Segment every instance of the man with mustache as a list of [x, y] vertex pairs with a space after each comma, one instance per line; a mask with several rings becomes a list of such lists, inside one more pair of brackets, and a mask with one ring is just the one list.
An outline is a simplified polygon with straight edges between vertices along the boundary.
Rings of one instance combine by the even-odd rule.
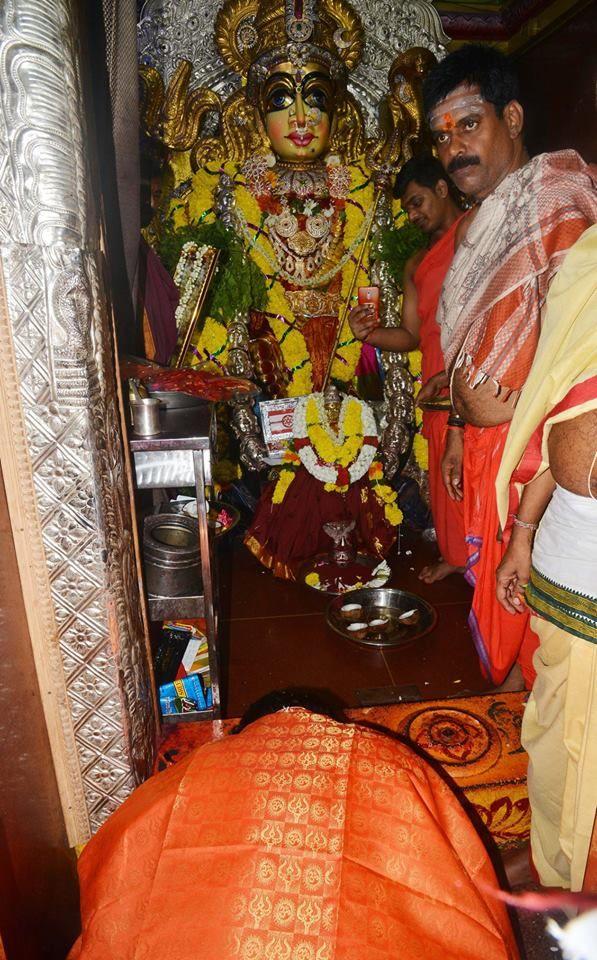
[[502, 608], [495, 597], [494, 579], [513, 526], [524, 522], [514, 515], [502, 531], [498, 520], [495, 481], [516, 403], [531, 366], [539, 337], [542, 309], [549, 286], [567, 251], [590, 225], [597, 221], [597, 192], [588, 165], [572, 150], [528, 158], [523, 139], [524, 112], [519, 99], [517, 77], [509, 59], [492, 48], [470, 44], [449, 55], [432, 69], [424, 85], [425, 110], [440, 160], [456, 185], [475, 204], [458, 226], [455, 257], [445, 279], [438, 313], [443, 351], [451, 381], [452, 403], [461, 420], [452, 418], [443, 463], [444, 482], [452, 498], [464, 497], [465, 531], [468, 547], [467, 577], [475, 587], [469, 622], [484, 673], [499, 684], [509, 676], [510, 685], [532, 684], [534, 674], [531, 657], [538, 641], [530, 628], [528, 614], [516, 617]]

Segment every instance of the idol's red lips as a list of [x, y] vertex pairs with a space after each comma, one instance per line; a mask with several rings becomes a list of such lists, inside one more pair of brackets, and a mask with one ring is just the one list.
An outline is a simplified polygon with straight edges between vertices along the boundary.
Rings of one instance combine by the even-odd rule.
[[290, 140], [297, 146], [308, 146], [315, 138], [313, 134], [309, 133], [300, 134], [296, 132], [293, 132], [286, 137]]

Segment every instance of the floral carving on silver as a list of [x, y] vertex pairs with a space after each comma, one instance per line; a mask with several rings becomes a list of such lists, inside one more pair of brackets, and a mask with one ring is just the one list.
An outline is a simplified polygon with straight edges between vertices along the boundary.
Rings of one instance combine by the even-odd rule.
[[100, 281], [98, 230], [92, 212], [85, 154], [85, 138], [73, 0], [14, 0], [0, 6], [0, 253], [8, 313], [2, 321], [3, 344], [2, 371], [11, 405], [9, 427], [15, 460], [19, 466], [30, 562], [34, 568], [38, 619], [43, 623], [48, 665], [36, 655], [42, 690], [51, 689], [50, 709], [59, 721], [51, 740], [71, 843], [84, 842], [152, 769], [155, 730], [150, 675], [138, 584], [106, 299]]

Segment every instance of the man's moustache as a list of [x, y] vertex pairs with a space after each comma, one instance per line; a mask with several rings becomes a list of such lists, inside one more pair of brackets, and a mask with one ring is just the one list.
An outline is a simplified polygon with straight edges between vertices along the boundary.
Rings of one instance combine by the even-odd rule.
[[446, 169], [449, 174], [453, 173], [468, 166], [480, 165], [480, 158], [477, 156], [459, 156], [461, 157], [456, 157], [451, 161]]

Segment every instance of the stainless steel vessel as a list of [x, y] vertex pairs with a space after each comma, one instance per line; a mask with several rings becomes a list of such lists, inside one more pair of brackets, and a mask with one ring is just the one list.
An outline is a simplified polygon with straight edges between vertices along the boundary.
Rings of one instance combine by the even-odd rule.
[[180, 514], [161, 514], [146, 518], [144, 528], [144, 543], [143, 547], [147, 590], [150, 595], [161, 597], [179, 597], [196, 595], [201, 592], [200, 554], [197, 521], [190, 517]]

